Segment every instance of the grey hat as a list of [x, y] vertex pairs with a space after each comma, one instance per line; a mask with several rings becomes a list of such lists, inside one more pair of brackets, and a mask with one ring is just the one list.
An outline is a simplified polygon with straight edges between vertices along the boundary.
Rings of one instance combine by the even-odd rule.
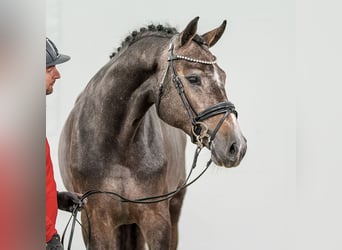
[[46, 67], [49, 67], [54, 65], [63, 63], [69, 60], [70, 60], [70, 56], [64, 55], [59, 53], [58, 50], [53, 42], [48, 38], [46, 38]]

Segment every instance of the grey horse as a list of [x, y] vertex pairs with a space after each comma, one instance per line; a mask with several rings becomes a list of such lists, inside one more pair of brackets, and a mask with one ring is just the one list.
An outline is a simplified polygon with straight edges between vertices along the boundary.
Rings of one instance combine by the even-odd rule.
[[[226, 73], [217, 65], [215, 57], [209, 50], [220, 38], [225, 29], [226, 20], [217, 28], [202, 35], [196, 34], [199, 17], [195, 17], [182, 32], [177, 32], [175, 28], [151, 25], [133, 32], [123, 43], [121, 48], [111, 56], [111, 60], [97, 72], [77, 99], [62, 131], [59, 144], [59, 164], [64, 184], [68, 190], [83, 193], [89, 190], [102, 190], [115, 192], [130, 199], [135, 199], [163, 194], [178, 189], [186, 179], [185, 158], [186, 133], [201, 147], [206, 147], [211, 150], [213, 162], [218, 166], [231, 167], [238, 166], [246, 151], [246, 140], [240, 130], [234, 105], [228, 101], [225, 89]], [[109, 195], [100, 194], [89, 197], [81, 216], [84, 229], [83, 238], [89, 249], [145, 249], [146, 244], [152, 250], [166, 249], [176, 249], [178, 241], [178, 224], [185, 190], [176, 193], [172, 198], [154, 204], [139, 204], [119, 201]]]

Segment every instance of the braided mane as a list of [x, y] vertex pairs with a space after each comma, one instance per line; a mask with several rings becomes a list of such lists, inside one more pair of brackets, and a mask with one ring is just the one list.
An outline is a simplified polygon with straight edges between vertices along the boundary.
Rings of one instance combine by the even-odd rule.
[[[173, 35], [178, 33], [178, 32], [175, 27], [170, 27], [164, 26], [160, 24], [156, 26], [152, 24], [145, 27], [140, 28], [139, 32], [135, 30], [135, 31], [131, 32], [131, 34], [127, 36], [121, 44], [122, 45], [115, 50], [110, 56], [110, 59], [114, 57], [121, 49], [122, 48], [126, 46], [129, 46], [146, 35], [158, 34], [159, 36], [170, 37]], [[195, 35], [193, 39], [193, 41], [194, 41], [201, 45], [205, 44], [205, 43], [202, 37], [198, 35]]]
[[136, 31], [131, 32], [131, 34], [127, 36], [123, 42], [121, 43], [121, 47], [118, 47], [110, 56], [110, 58], [113, 58], [123, 47], [128, 46], [135, 42], [147, 34], [151, 34], [155, 33], [166, 37], [170, 37], [178, 32], [175, 28], [171, 27], [167, 27], [162, 25], [155, 25], [151, 24], [146, 27], [142, 27], [139, 31], [134, 30]]

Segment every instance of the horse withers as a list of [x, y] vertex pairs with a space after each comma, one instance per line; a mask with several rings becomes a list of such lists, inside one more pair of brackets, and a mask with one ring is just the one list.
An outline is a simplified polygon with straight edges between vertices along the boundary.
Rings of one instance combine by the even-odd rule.
[[[238, 166], [246, 151], [246, 140], [240, 130], [234, 105], [228, 100], [225, 88], [226, 75], [216, 62], [216, 58], [209, 50], [220, 38], [225, 29], [225, 21], [217, 28], [202, 35], [196, 34], [199, 17], [195, 17], [180, 34], [175, 28], [151, 25], [133, 32], [126, 39], [116, 53], [112, 54], [110, 61], [97, 72], [79, 96], [64, 126], [59, 143], [59, 164], [64, 184], [68, 190], [83, 193], [89, 190], [111, 191], [133, 200], [145, 197], [157, 196], [177, 190], [184, 184], [186, 176], [185, 165], [185, 156], [186, 134], [200, 147], [206, 147], [211, 150], [213, 162], [218, 166], [231, 167]], [[176, 193], [172, 198], [152, 204], [142, 204], [122, 202], [109, 195], [99, 194], [89, 197], [81, 216], [84, 227], [83, 238], [89, 249], [145, 249], [145, 245], [154, 250], [161, 249], [176, 249], [178, 240], [178, 223], [185, 189]]]

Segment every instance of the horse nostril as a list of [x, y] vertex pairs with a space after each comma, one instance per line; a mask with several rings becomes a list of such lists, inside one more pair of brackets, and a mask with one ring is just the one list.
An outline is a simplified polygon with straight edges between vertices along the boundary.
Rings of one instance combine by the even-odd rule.
[[237, 144], [234, 142], [231, 146], [229, 150], [229, 154], [234, 156], [237, 152], [238, 150]]

